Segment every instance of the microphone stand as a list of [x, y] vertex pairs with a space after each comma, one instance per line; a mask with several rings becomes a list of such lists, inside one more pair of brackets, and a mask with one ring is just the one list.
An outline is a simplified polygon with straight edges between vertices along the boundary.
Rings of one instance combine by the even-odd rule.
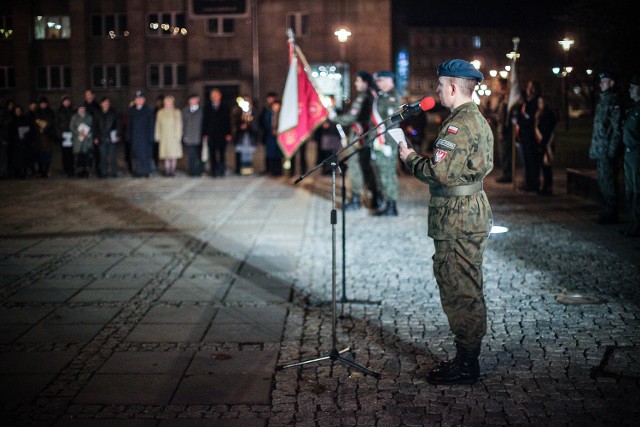
[[404, 119], [403, 115], [406, 111], [403, 110], [398, 114], [391, 115], [377, 125], [353, 140], [347, 145], [319, 163], [306, 173], [297, 178], [294, 184], [297, 184], [319, 168], [330, 162], [332, 179], [332, 207], [330, 219], [332, 230], [332, 347], [328, 355], [312, 359], [290, 364], [277, 366], [276, 370], [280, 371], [285, 369], [322, 361], [327, 360], [334, 362], [338, 361], [348, 365], [358, 370], [366, 375], [370, 375], [377, 379], [381, 375], [342, 356], [342, 354], [350, 351], [350, 346], [342, 350], [337, 350], [336, 323], [337, 325], [336, 270], [336, 235], [337, 213], [335, 207], [336, 183], [336, 169], [338, 169], [338, 155], [364, 138], [384, 124], [398, 120], [393, 125], [400, 123]]
[[337, 292], [336, 275], [336, 235], [337, 213], [335, 208], [336, 186], [336, 169], [338, 169], [338, 156], [350, 147], [357, 143], [384, 124], [393, 120], [394, 116], [390, 116], [379, 124], [351, 141], [351, 142], [316, 165], [307, 172], [297, 178], [294, 184], [297, 184], [311, 174], [326, 164], [330, 164], [331, 168], [332, 184], [332, 207], [330, 219], [332, 230], [332, 298], [331, 302], [332, 310], [332, 347], [328, 355], [285, 365], [279, 365], [275, 368], [278, 371], [290, 368], [327, 360], [342, 362], [358, 370], [366, 375], [370, 375], [377, 379], [380, 378], [380, 374], [343, 357], [342, 354], [350, 352], [351, 348], [347, 347], [341, 350], [337, 350], [337, 300], [336, 296]]
[[[328, 360], [341, 362], [367, 375], [371, 375], [376, 379], [380, 377], [380, 374], [358, 364], [353, 361], [342, 356], [345, 352], [350, 352], [350, 346], [340, 351], [337, 348], [336, 325], [337, 323], [336, 306], [336, 235], [337, 213], [335, 207], [336, 181], [336, 170], [338, 166], [334, 157], [331, 161], [332, 189], [332, 207], [330, 219], [332, 231], [332, 347], [328, 355], [295, 363], [284, 365], [278, 365], [276, 369], [279, 371], [285, 369], [322, 361]], [[323, 164], [326, 160], [319, 164]]]
[[381, 304], [381, 301], [373, 301], [353, 299], [348, 299], [346, 296], [346, 195], [345, 172], [348, 168], [346, 162], [355, 155], [359, 154], [360, 149], [355, 149], [341, 160], [339, 164], [343, 172], [341, 178], [341, 193], [342, 191], [341, 199], [342, 229], [342, 296], [340, 300], [341, 304], [341, 313], [340, 318], [344, 318], [344, 303], [361, 304]]

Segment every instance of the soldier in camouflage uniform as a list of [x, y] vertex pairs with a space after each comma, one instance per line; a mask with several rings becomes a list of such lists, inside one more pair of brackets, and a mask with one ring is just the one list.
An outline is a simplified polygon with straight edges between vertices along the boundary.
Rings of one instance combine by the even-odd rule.
[[[398, 178], [396, 167], [398, 150], [397, 144], [386, 131], [399, 125], [389, 127], [382, 125], [372, 134], [373, 139], [372, 143], [374, 163], [378, 184], [384, 200], [384, 206], [373, 214], [379, 216], [398, 216], [396, 201], [399, 197]], [[387, 71], [380, 71], [375, 74], [375, 81], [379, 90], [374, 97], [371, 118], [371, 126], [376, 127], [394, 113], [401, 105], [400, 99], [396, 91], [394, 81], [394, 73]]]
[[589, 152], [589, 157], [596, 160], [598, 184], [604, 199], [603, 209], [596, 222], [600, 224], [618, 223], [618, 166], [622, 137], [621, 126], [622, 116], [620, 96], [615, 87], [614, 75], [606, 71], [599, 74], [601, 94], [600, 99], [596, 107], [593, 129], [592, 140]]
[[623, 141], [625, 150], [624, 161], [625, 193], [630, 223], [628, 228], [621, 233], [630, 237], [640, 237], [640, 76], [635, 75], [630, 83], [629, 94], [634, 103], [632, 107], [627, 111], [623, 126]]
[[[350, 142], [361, 136], [366, 130], [370, 116], [373, 97], [370, 89], [374, 87], [372, 75], [364, 71], [359, 71], [354, 83], [357, 93], [356, 99], [352, 103], [347, 113], [332, 117], [331, 112], [329, 118], [331, 121], [344, 127], [350, 127], [349, 138]], [[347, 151], [347, 155], [351, 155], [347, 161], [347, 171], [351, 184], [351, 199], [345, 207], [348, 210], [358, 210], [361, 206], [361, 196], [364, 183], [364, 177], [362, 165], [370, 162], [371, 155], [368, 146], [364, 146], [364, 141], [361, 141], [355, 144]], [[370, 188], [371, 192], [375, 197], [375, 188]], [[357, 154], [353, 154], [355, 150], [359, 150]]]
[[482, 339], [487, 330], [486, 309], [483, 293], [483, 275], [482, 270], [483, 256], [492, 224], [492, 211], [482, 184], [483, 179], [493, 169], [493, 135], [490, 127], [471, 98], [475, 85], [483, 80], [483, 76], [467, 61], [457, 59], [442, 63], [438, 68], [439, 84], [437, 89], [442, 105], [451, 109], [451, 113], [443, 123], [433, 147], [432, 157], [422, 157], [402, 143], [400, 147], [400, 157], [414, 176], [429, 185], [431, 195], [428, 214], [428, 235], [434, 239], [435, 251], [433, 258], [433, 269], [440, 293], [441, 302], [455, 340], [457, 352], [455, 358], [441, 363], [427, 375], [427, 381], [432, 384], [472, 384], [478, 379], [480, 370], [478, 361]]

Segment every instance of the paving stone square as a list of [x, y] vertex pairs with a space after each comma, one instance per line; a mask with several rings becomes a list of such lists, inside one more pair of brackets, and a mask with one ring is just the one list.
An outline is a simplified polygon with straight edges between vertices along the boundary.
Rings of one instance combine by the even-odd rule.
[[[399, 217], [372, 217], [365, 209], [346, 213], [345, 266], [342, 262], [342, 214], [338, 211], [336, 274], [336, 324], [332, 312], [332, 233], [329, 177], [315, 176], [296, 186], [291, 179], [260, 176], [192, 179], [188, 177], [102, 180], [97, 191], [95, 181], [54, 177], [46, 181], [9, 181], [0, 186], [0, 197], [13, 203], [0, 205], [0, 386], [0, 424], [5, 425], [72, 426], [233, 426], [568, 425], [635, 425], [640, 413], [639, 301], [640, 241], [619, 235], [622, 225], [594, 225], [599, 206], [592, 201], [566, 194], [564, 171], [557, 170], [556, 194], [548, 198], [515, 191], [488, 178], [484, 186], [492, 205], [495, 224], [509, 227], [508, 233], [491, 236], [483, 267], [489, 326], [480, 357], [482, 377], [472, 386], [429, 386], [425, 374], [440, 361], [456, 354], [432, 270], [433, 242], [427, 235], [427, 187], [400, 172]], [[380, 374], [378, 380], [347, 364], [329, 359], [334, 325], [337, 349], [350, 361]], [[565, 304], [559, 296], [591, 296], [594, 304]], [[284, 364], [310, 362], [280, 370]]]
[[79, 404], [104, 405], [168, 405], [181, 379], [182, 374], [164, 374], [160, 373], [146, 374], [128, 374], [97, 374], [92, 377], [87, 384], [77, 395], [74, 399], [74, 403]]

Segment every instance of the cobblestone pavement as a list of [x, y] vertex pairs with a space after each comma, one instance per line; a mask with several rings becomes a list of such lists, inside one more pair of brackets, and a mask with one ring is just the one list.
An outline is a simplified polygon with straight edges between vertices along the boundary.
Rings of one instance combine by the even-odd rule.
[[[594, 203], [563, 194], [561, 172], [556, 195], [546, 199], [485, 181], [494, 212], [494, 223], [509, 227], [509, 233], [492, 236], [483, 264], [490, 326], [481, 353], [482, 380], [472, 386], [429, 386], [425, 379], [428, 369], [454, 351], [431, 270], [433, 245], [426, 235], [427, 187], [402, 175], [398, 218], [375, 218], [363, 211], [346, 213], [346, 303], [338, 303], [337, 349], [352, 348], [344, 357], [381, 374], [377, 380], [339, 361], [324, 360], [278, 371], [275, 366], [326, 357], [332, 348], [332, 235], [329, 200], [316, 194], [327, 190], [327, 177], [312, 177], [303, 185], [262, 177], [85, 180], [7, 181], [0, 183], [0, 360], [0, 419], [11, 425], [80, 426], [277, 426], [516, 425], [632, 425], [640, 414], [638, 324], [640, 241], [618, 235], [619, 225], [597, 226], [591, 222], [598, 209]], [[336, 258], [338, 299], [342, 298], [341, 219], [339, 214]], [[559, 294], [590, 296], [596, 304], [561, 304], [555, 300]]]

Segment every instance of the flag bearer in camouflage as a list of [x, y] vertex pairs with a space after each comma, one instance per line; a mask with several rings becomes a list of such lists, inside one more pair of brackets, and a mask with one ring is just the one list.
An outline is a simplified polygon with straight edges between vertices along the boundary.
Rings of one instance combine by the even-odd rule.
[[487, 330], [486, 309], [483, 293], [483, 276], [482, 271], [483, 255], [492, 224], [492, 211], [481, 182], [493, 168], [493, 135], [490, 127], [471, 98], [475, 85], [483, 80], [483, 75], [467, 61], [456, 59], [442, 63], [438, 68], [439, 84], [437, 90], [442, 105], [452, 110], [442, 125], [430, 157], [422, 157], [402, 143], [400, 147], [400, 157], [415, 177], [429, 185], [431, 195], [428, 216], [428, 235], [434, 239], [435, 251], [433, 258], [433, 269], [440, 293], [441, 302], [452, 332], [455, 336], [456, 354], [455, 358], [441, 363], [428, 373], [427, 381], [432, 384], [473, 384], [479, 377], [479, 357], [482, 339]]
[[630, 222], [628, 228], [621, 233], [630, 237], [640, 237], [640, 76], [636, 74], [631, 81], [629, 89], [629, 94], [634, 103], [631, 108], [627, 111], [623, 126], [623, 141], [625, 149], [624, 160], [625, 193]]
[[[357, 93], [356, 99], [351, 104], [347, 113], [332, 117], [332, 109], [329, 116], [330, 121], [345, 127], [350, 127], [349, 138], [349, 143], [364, 133], [367, 129], [373, 98], [370, 90], [374, 87], [372, 75], [365, 71], [360, 71], [357, 75], [354, 83]], [[364, 177], [361, 163], [370, 162], [370, 150], [364, 146], [364, 141], [361, 141], [355, 144], [348, 150], [348, 154], [352, 154], [357, 149], [359, 154], [353, 154], [347, 161], [347, 171], [351, 184], [351, 199], [345, 207], [348, 210], [358, 210], [361, 206], [361, 196], [364, 183]], [[371, 188], [372, 192], [375, 196], [375, 188]]]
[[[399, 195], [398, 177], [396, 169], [398, 146], [391, 136], [385, 131], [390, 129], [383, 124], [376, 129], [372, 143], [374, 167], [384, 202], [383, 207], [373, 213], [378, 216], [398, 216], [396, 201]], [[379, 90], [374, 97], [371, 118], [371, 126], [376, 127], [394, 113], [401, 105], [400, 98], [396, 92], [393, 73], [389, 71], [378, 71], [374, 77]]]
[[620, 96], [615, 86], [615, 79], [613, 74], [609, 72], [599, 73], [601, 94], [595, 112], [592, 140], [589, 152], [589, 157], [596, 160], [597, 175], [599, 187], [604, 199], [604, 204], [602, 212], [596, 220], [597, 224], [609, 224], [618, 222], [618, 165], [622, 139], [621, 123], [622, 119], [621, 102]]

